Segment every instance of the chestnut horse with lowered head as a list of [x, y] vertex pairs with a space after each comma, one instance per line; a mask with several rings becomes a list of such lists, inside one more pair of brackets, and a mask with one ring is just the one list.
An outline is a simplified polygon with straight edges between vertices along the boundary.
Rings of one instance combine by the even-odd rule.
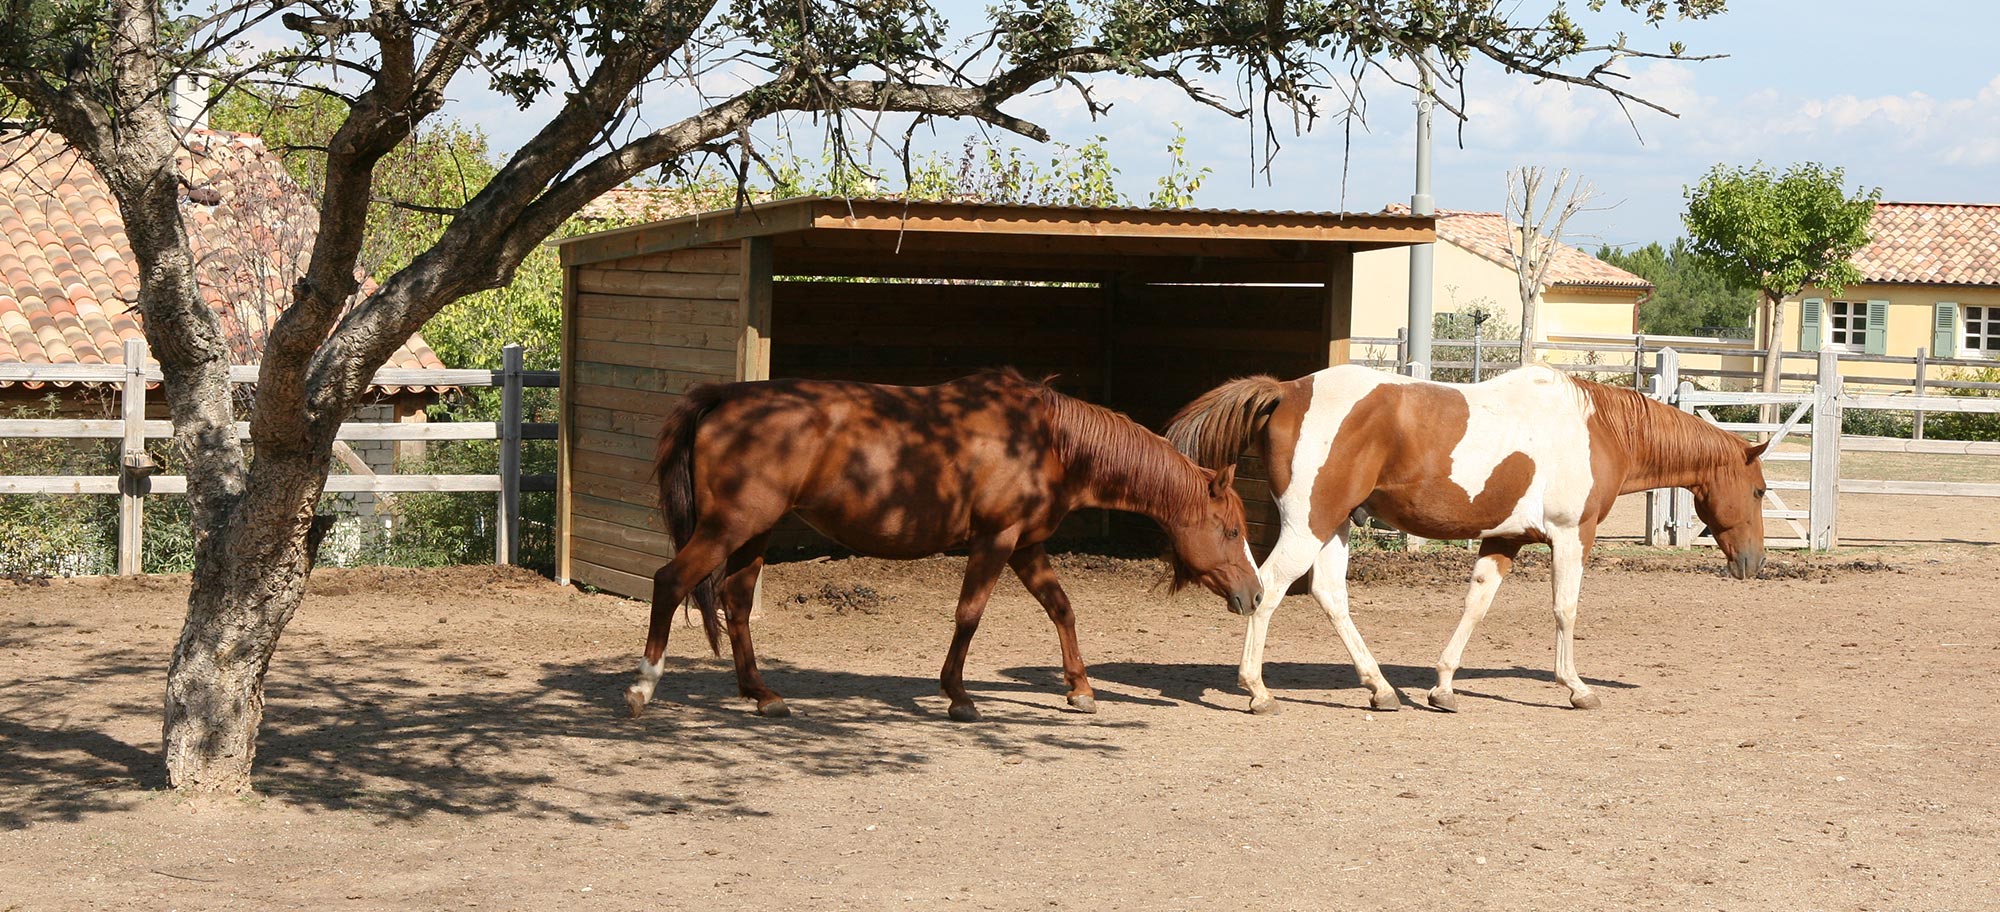
[[1171, 541], [1175, 589], [1197, 582], [1245, 613], [1261, 599], [1256, 568], [1244, 539], [1243, 505], [1231, 486], [1233, 467], [1216, 472], [1199, 467], [1160, 437], [1118, 413], [1066, 396], [1010, 371], [990, 371], [928, 388], [807, 380], [780, 380], [708, 385], [692, 389], [663, 425], [656, 469], [667, 527], [677, 545], [675, 557], [655, 574], [653, 610], [638, 681], [626, 694], [633, 715], [641, 713], [662, 673], [673, 611], [693, 594], [712, 647], [719, 653], [715, 603], [720, 593], [741, 694], [755, 700], [760, 714], [780, 717], [789, 711], [757, 672], [747, 620], [770, 531], [790, 511], [842, 546], [864, 555], [909, 560], [964, 547], [970, 555], [957, 604], [956, 630], [940, 676], [951, 719], [970, 722], [979, 716], [961, 681], [966, 652], [1001, 571], [1011, 566], [1057, 627], [1070, 705], [1094, 713], [1095, 698], [1076, 644], [1073, 611], [1042, 544], [1074, 508], [1099, 507], [1142, 513], [1161, 523]]
[[1354, 365], [1334, 367], [1286, 383], [1263, 375], [1230, 381], [1189, 404], [1169, 423], [1168, 439], [1205, 466], [1231, 464], [1254, 441], [1262, 450], [1280, 513], [1281, 536], [1260, 569], [1264, 596], [1250, 618], [1240, 673], [1254, 712], [1276, 708], [1262, 680], [1262, 652], [1270, 616], [1293, 582], [1311, 569], [1311, 592], [1334, 623], [1377, 710], [1395, 710], [1400, 703], [1349, 617], [1346, 588], [1350, 515], [1362, 509], [1403, 531], [1430, 539], [1482, 539], [1461, 621], [1441, 654], [1428, 703], [1441, 711], [1457, 710], [1453, 681], [1466, 644], [1521, 547], [1531, 542], [1551, 545], [1557, 629], [1555, 671], [1577, 709], [1596, 709], [1601, 702], [1575, 671], [1572, 640], [1584, 559], [1617, 495], [1661, 487], [1686, 487], [1737, 578], [1755, 578], [1764, 563], [1762, 445], [1750, 446], [1740, 438], [1631, 390], [1578, 380], [1538, 363], [1472, 386], [1419, 381]]

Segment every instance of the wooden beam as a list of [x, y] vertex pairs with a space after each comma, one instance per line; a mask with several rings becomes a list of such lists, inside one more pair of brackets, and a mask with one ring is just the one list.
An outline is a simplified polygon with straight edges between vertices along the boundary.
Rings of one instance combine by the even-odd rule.
[[1353, 271], [1353, 252], [1350, 247], [1342, 246], [1332, 251], [1325, 267], [1323, 334], [1327, 367], [1351, 362]]
[[740, 268], [737, 277], [740, 320], [736, 350], [736, 380], [745, 381], [770, 379], [773, 293], [773, 246], [768, 237], [741, 240]]

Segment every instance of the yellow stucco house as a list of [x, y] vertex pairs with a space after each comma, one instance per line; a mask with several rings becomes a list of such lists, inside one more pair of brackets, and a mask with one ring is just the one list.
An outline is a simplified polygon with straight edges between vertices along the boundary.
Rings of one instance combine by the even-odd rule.
[[[1864, 280], [1836, 294], [1812, 286], [1784, 301], [1784, 346], [1804, 353], [1825, 350], [1914, 358], [1922, 348], [1928, 358], [1990, 360], [2000, 368], [2000, 205], [1905, 203], [1883, 203], [1876, 206], [1870, 227], [1872, 241], [1852, 259]], [[1846, 379], [1863, 382], [1871, 377], [1908, 379], [1915, 375], [1915, 363], [1876, 363], [1842, 360], [1839, 368]], [[1805, 370], [1802, 362], [1789, 362], [1787, 371]], [[1926, 376], [1937, 377], [1939, 372], [1932, 367]]]
[[[1510, 226], [1501, 213], [1440, 210], [1437, 216], [1433, 303], [1435, 313], [1463, 312], [1477, 308], [1491, 313], [1496, 324], [1519, 326], [1521, 306], [1509, 245]], [[1638, 326], [1638, 308], [1654, 289], [1646, 280], [1568, 245], [1561, 245], [1550, 267], [1538, 302], [1536, 336], [1541, 341], [1623, 338], [1628, 343]], [[1358, 337], [1390, 337], [1405, 326], [1409, 284], [1409, 247], [1357, 253], [1354, 259], [1353, 333]], [[1391, 206], [1389, 212], [1407, 213], [1407, 207]]]

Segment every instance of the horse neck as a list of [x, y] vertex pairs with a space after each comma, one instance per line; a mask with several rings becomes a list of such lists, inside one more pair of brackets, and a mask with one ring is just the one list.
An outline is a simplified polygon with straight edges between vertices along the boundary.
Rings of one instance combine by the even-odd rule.
[[1743, 459], [1743, 445], [1737, 437], [1698, 418], [1630, 390], [1577, 381], [1593, 400], [1592, 439], [1605, 434], [1627, 452], [1627, 470], [1621, 493], [1665, 487], [1690, 487], [1700, 483], [1718, 468]]
[[1206, 488], [1199, 469], [1164, 440], [1119, 413], [1053, 393], [1048, 398], [1048, 416], [1058, 458], [1064, 468], [1073, 507], [1097, 507], [1140, 513], [1170, 527], [1183, 523], [1195, 511], [1195, 497]]

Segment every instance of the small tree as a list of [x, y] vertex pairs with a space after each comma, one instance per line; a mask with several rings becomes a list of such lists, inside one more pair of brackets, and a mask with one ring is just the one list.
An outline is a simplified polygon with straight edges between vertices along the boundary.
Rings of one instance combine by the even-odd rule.
[[1536, 307], [1548, 270], [1560, 250], [1568, 221], [1598, 196], [1593, 185], [1563, 168], [1544, 194], [1545, 170], [1538, 166], [1524, 166], [1507, 172], [1507, 217], [1510, 255], [1516, 273], [1521, 306], [1519, 345], [1521, 364], [1533, 364], [1537, 324]]
[[1781, 302], [1811, 284], [1836, 292], [1862, 279], [1850, 261], [1854, 253], [1869, 242], [1868, 225], [1881, 189], [1844, 193], [1842, 169], [1809, 162], [1794, 165], [1781, 175], [1759, 163], [1746, 168], [1717, 165], [1695, 186], [1684, 190], [1688, 208], [1682, 219], [1690, 234], [1690, 250], [1722, 271], [1731, 281], [1758, 289], [1762, 297], [1760, 327], [1765, 346], [1762, 389], [1773, 393], [1779, 386], [1784, 331]]
[[1754, 288], [1733, 281], [1711, 263], [1691, 253], [1685, 239], [1677, 239], [1668, 247], [1656, 242], [1627, 252], [1607, 246], [1600, 247], [1596, 257], [1651, 282], [1656, 289], [1640, 307], [1640, 330], [1646, 334], [1689, 335], [1721, 328], [1745, 328], [1757, 307], [1758, 294]]

